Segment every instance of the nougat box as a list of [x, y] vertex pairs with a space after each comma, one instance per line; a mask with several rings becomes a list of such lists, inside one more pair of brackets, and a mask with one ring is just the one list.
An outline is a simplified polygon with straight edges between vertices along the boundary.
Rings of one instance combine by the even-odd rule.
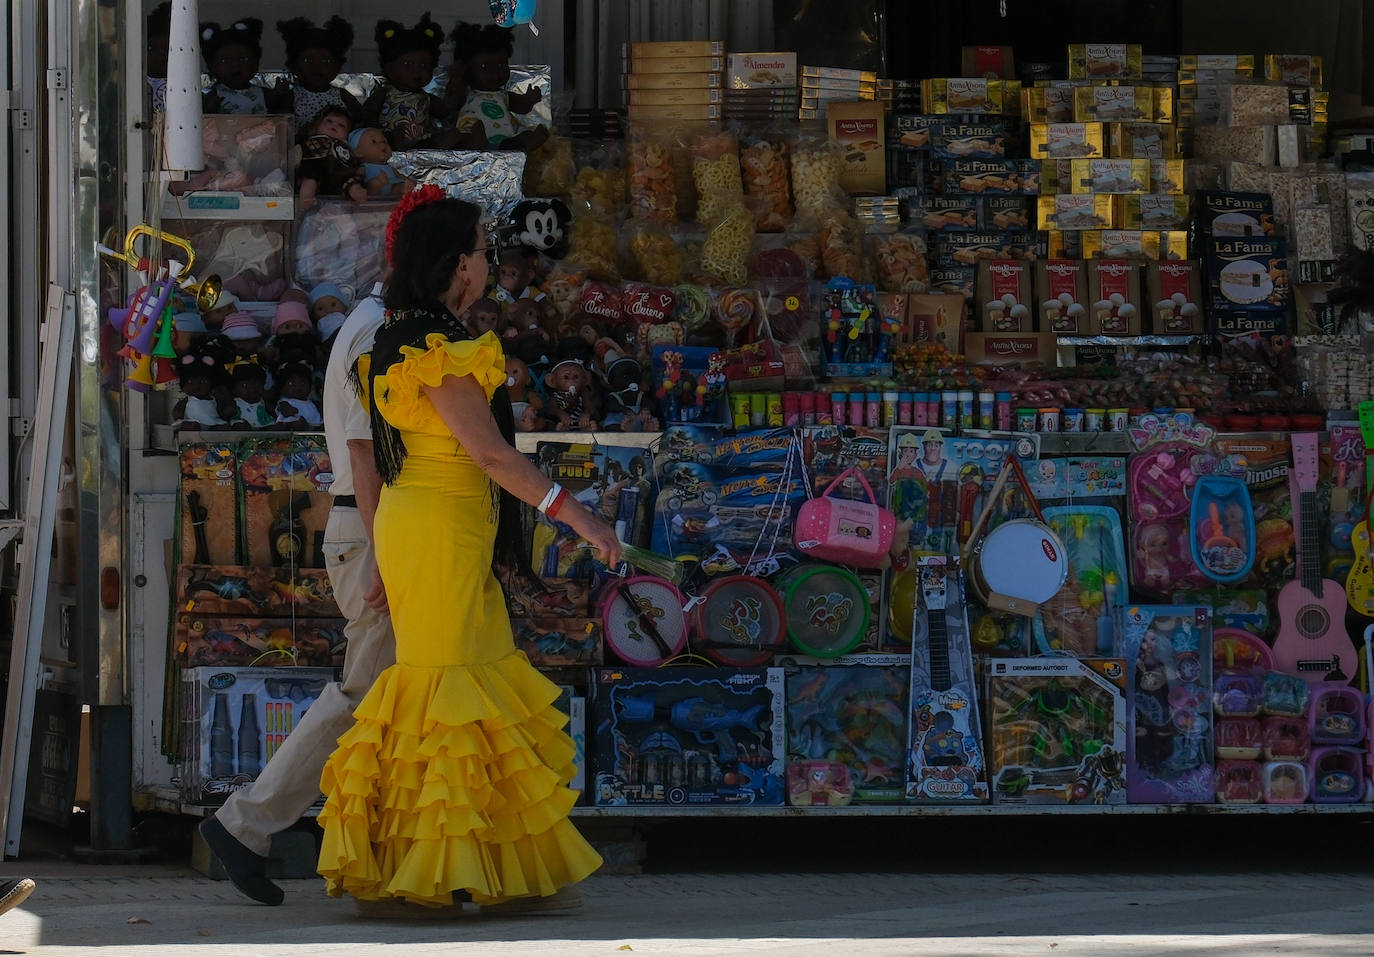
[[970, 363], [981, 365], [1000, 365], [1012, 363], [1055, 366], [1057, 362], [1057, 341], [1054, 333], [1038, 333], [1030, 332], [1002, 333], [980, 332], [966, 335], [965, 355]]
[[1171, 230], [1186, 229], [1191, 213], [1189, 197], [1185, 195], [1149, 194], [1115, 196], [1115, 219], [1118, 227], [1125, 230]]
[[951, 353], [960, 353], [962, 349], [967, 301], [963, 293], [948, 293], [933, 292], [907, 294], [909, 344], [937, 344], [945, 346]]
[[1173, 92], [1170, 87], [1139, 86], [1097, 86], [1074, 89], [1074, 122], [1147, 122], [1168, 124], [1174, 121]]
[[1104, 194], [1061, 194], [1050, 196], [1040, 196], [1037, 205], [1037, 221], [1039, 230], [1079, 231], [1097, 229], [1109, 229], [1116, 226], [1113, 196]]
[[1060, 191], [1078, 194], [1105, 194], [1109, 195], [1147, 193], [1152, 186], [1150, 160], [1120, 159], [1088, 159], [1067, 161], [1069, 165], [1068, 188]]
[[1121, 80], [1142, 78], [1143, 73], [1142, 46], [1138, 44], [1081, 43], [1068, 46], [1069, 79]]
[[826, 107], [827, 127], [830, 140], [840, 146], [843, 152], [840, 186], [851, 195], [879, 195], [885, 192], [885, 142], [883, 105], [875, 102], [860, 101], [856, 102], [832, 102]]
[[978, 77], [992, 79], [1012, 80], [1016, 78], [1013, 50], [1012, 46], [998, 46], [976, 45], [963, 47], [961, 53], [961, 74], [966, 77]]
[[1089, 334], [1133, 336], [1140, 334], [1142, 329], [1140, 267], [1140, 261], [1117, 259], [1096, 259], [1088, 261]]
[[1105, 157], [1106, 153], [1103, 123], [1056, 123], [1052, 124], [1030, 124], [1030, 157], [1041, 160]]
[[1039, 305], [1040, 327], [1041, 331], [1064, 335], [1080, 335], [1088, 333], [1087, 292], [1087, 273], [1089, 264], [1081, 260], [1050, 259], [1037, 261], [1035, 265], [1035, 295]]
[[977, 265], [978, 271], [976, 301], [978, 305], [978, 330], [984, 332], [1033, 332], [1032, 273], [1034, 263], [1023, 260], [996, 259], [980, 261]]
[[751, 52], [731, 53], [727, 55], [726, 83], [729, 88], [735, 90], [766, 90], [796, 88], [798, 84], [798, 70], [797, 55], [795, 51], [775, 51], [771, 52]]

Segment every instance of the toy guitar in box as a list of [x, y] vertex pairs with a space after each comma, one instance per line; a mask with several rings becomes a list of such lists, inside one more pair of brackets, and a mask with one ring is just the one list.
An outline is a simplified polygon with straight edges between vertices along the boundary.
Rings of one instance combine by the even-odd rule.
[[[1368, 460], [1374, 447], [1374, 401], [1366, 401], [1359, 404], [1360, 429], [1363, 441], [1365, 488], [1365, 514], [1353, 523], [1351, 530], [1351, 547], [1353, 551], [1353, 562], [1346, 580], [1346, 593], [1349, 604], [1355, 611], [1367, 617], [1374, 617], [1374, 566], [1371, 562], [1371, 547], [1369, 493], [1374, 483], [1374, 473], [1370, 469]], [[1331, 510], [1334, 518], [1338, 503], [1338, 492], [1345, 492], [1338, 484], [1332, 488]]]
[[1279, 671], [1300, 676], [1310, 684], [1325, 681], [1349, 682], [1354, 673], [1354, 648], [1344, 626], [1346, 597], [1339, 583], [1322, 578], [1319, 551], [1319, 522], [1317, 509], [1318, 437], [1316, 433], [1294, 433], [1291, 437], [1294, 461], [1291, 477], [1292, 497], [1297, 503], [1298, 578], [1284, 586], [1276, 599], [1281, 622], [1274, 646], [1275, 665]]
[[958, 568], [939, 558], [925, 560], [920, 568], [921, 595], [927, 618], [926, 641], [912, 643], [911, 729], [906, 794], [910, 801], [986, 801], [988, 794], [972, 656]]

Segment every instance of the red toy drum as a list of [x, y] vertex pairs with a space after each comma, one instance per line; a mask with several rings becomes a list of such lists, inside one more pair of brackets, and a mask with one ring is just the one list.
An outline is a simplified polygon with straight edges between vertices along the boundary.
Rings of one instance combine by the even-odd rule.
[[706, 656], [723, 665], [738, 667], [753, 667], [771, 662], [772, 657], [786, 643], [786, 620], [782, 602], [776, 591], [761, 579], [743, 575], [734, 575], [717, 579], [706, 588], [694, 611], [697, 628], [696, 647]]

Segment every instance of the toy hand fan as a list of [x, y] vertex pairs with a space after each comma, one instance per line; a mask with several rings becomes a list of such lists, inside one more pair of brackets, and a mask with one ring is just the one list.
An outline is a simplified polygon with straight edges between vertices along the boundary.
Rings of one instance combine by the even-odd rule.
[[706, 588], [694, 610], [698, 636], [695, 643], [703, 654], [722, 665], [737, 667], [751, 667], [768, 663], [786, 641], [785, 615], [782, 602], [776, 591], [760, 579], [744, 575], [733, 575], [717, 579]]
[[1208, 578], [1221, 583], [1233, 583], [1244, 579], [1251, 570], [1255, 555], [1255, 522], [1248, 489], [1244, 481], [1236, 476], [1209, 476], [1200, 477], [1193, 491], [1190, 519], [1192, 556], [1195, 564]]
[[644, 667], [657, 667], [681, 652], [686, 645], [688, 631], [681, 592], [670, 583], [648, 575], [611, 581], [601, 610], [606, 643], [622, 661], [630, 665]]
[[[534, 16], [538, 0], [489, 0], [493, 19], [497, 25], [504, 27], [513, 27], [517, 25], [530, 23]], [[532, 25], [531, 30], [537, 34]]]
[[780, 581], [786, 615], [788, 634], [793, 645], [801, 652], [822, 658], [832, 658], [849, 652], [861, 642], [867, 630], [871, 610], [868, 592], [856, 575], [838, 566], [808, 564], [796, 567]]

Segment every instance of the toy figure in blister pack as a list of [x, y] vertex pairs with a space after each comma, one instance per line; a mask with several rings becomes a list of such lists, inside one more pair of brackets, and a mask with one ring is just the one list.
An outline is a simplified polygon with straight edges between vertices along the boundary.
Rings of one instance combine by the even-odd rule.
[[830, 362], [835, 363], [863, 363], [884, 361], [878, 357], [882, 327], [876, 316], [876, 288], [841, 277], [830, 280], [826, 287], [823, 308], [826, 321], [826, 335]]
[[227, 576], [214, 571], [214, 577], [207, 576], [202, 578], [191, 577], [184, 589], [188, 607], [193, 607], [197, 594], [208, 593], [223, 600], [247, 600], [258, 606], [266, 607], [271, 599], [266, 595], [254, 590], [248, 579], [240, 576]]

